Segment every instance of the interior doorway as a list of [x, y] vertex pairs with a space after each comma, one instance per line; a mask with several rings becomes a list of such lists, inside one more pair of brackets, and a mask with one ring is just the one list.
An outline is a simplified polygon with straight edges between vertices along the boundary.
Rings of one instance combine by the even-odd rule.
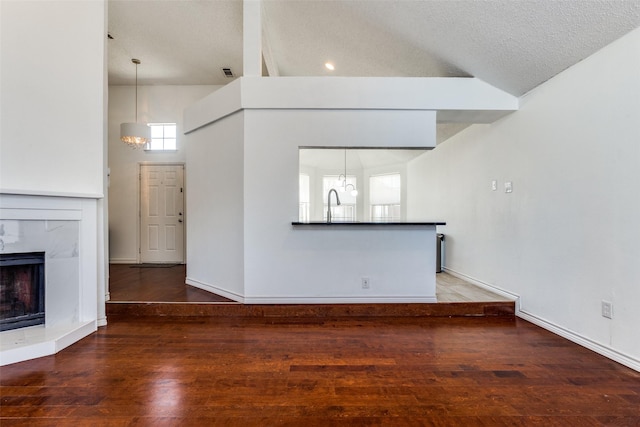
[[140, 164], [140, 249], [140, 263], [172, 263], [181, 264], [185, 262], [184, 246], [185, 235], [184, 186], [184, 164]]

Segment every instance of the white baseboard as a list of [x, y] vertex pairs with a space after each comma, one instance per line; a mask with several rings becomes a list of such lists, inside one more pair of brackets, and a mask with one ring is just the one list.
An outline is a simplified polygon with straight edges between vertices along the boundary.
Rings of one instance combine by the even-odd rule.
[[222, 289], [210, 284], [205, 283], [189, 277], [187, 277], [185, 283], [195, 287], [224, 297], [243, 304], [245, 300], [243, 296], [227, 290]]
[[364, 304], [369, 303], [373, 304], [396, 303], [437, 303], [436, 297], [426, 297], [422, 296], [406, 297], [389, 297], [385, 296], [371, 297], [353, 297], [346, 296], [342, 297], [254, 297], [245, 297], [244, 304]]
[[431, 297], [420, 296], [394, 297], [381, 296], [371, 297], [307, 297], [302, 296], [296, 297], [246, 297], [198, 280], [187, 277], [185, 283], [198, 288], [225, 297], [237, 302], [245, 304], [319, 304], [379, 303], [434, 303], [438, 302], [435, 296]]
[[640, 360], [625, 354], [605, 345], [601, 344], [547, 320], [541, 318], [531, 313], [521, 310], [521, 297], [518, 295], [479, 280], [460, 272], [447, 268], [443, 268], [447, 273], [467, 281], [475, 285], [506, 297], [515, 299], [516, 303], [516, 316], [528, 321], [540, 327], [575, 343], [634, 370], [640, 372]]
[[597, 353], [634, 370], [640, 372], [640, 360], [634, 358], [609, 347], [596, 342], [574, 332], [566, 329], [546, 320], [524, 311], [517, 310], [517, 316], [558, 335], [573, 342]]

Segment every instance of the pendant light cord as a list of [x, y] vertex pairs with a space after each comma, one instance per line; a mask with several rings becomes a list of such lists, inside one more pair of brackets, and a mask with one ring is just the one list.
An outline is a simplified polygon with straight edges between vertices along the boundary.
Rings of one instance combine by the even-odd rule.
[[344, 186], [346, 192], [347, 180], [347, 175], [346, 158], [347, 150], [345, 147], [344, 154]]
[[135, 82], [135, 123], [137, 123], [137, 112], [138, 94], [138, 74], [137, 67], [138, 69], [138, 65], [136, 62]]

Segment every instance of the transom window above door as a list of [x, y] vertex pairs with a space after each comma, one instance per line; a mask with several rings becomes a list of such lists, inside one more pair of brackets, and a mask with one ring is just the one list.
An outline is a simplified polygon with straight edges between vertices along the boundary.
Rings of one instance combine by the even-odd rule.
[[148, 125], [151, 129], [151, 142], [145, 146], [145, 151], [177, 151], [177, 138], [176, 123], [149, 123]]

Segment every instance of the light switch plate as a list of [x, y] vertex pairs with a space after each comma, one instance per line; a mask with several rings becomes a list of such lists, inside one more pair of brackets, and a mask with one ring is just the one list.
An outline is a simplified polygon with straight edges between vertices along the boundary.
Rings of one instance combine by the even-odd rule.
[[492, 191], [496, 191], [498, 188], [497, 180], [492, 180], [491, 185], [491, 187]]
[[605, 301], [604, 300], [601, 302], [602, 312], [602, 316], [606, 318], [611, 319], [613, 318], [613, 307], [611, 302]]
[[508, 181], [509, 182], [505, 182], [504, 187], [505, 185], [505, 193], [511, 193], [513, 190], [512, 182]]

